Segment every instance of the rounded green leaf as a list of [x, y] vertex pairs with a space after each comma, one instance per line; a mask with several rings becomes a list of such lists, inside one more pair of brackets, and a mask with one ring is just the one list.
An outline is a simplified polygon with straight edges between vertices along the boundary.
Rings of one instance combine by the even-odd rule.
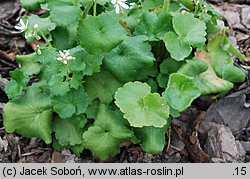
[[87, 109], [89, 103], [89, 99], [88, 96], [84, 90], [83, 87], [79, 87], [76, 91], [76, 89], [73, 89], [69, 92], [63, 96], [57, 96], [53, 97], [52, 102], [54, 106], [53, 108], [55, 112], [57, 112], [61, 118], [68, 118], [72, 116], [73, 116], [73, 114], [79, 115], [85, 112]]
[[176, 13], [173, 18], [173, 26], [175, 31], [182, 40], [184, 44], [185, 43], [191, 45], [195, 47], [200, 46], [204, 44], [206, 40], [206, 24], [202, 21], [197, 18], [195, 18], [193, 14], [186, 12], [182, 13]]
[[26, 137], [37, 137], [45, 141], [47, 144], [51, 143], [52, 139], [51, 135], [52, 131], [52, 112], [51, 101], [48, 95], [43, 94], [40, 88], [29, 87], [26, 93], [12, 100], [5, 105], [3, 110], [4, 124], [5, 130], [10, 133], [15, 131], [20, 134]]
[[23, 86], [19, 84], [16, 80], [10, 80], [10, 82], [9, 80], [7, 84], [6, 84], [4, 89], [6, 94], [7, 94], [8, 98], [10, 99], [20, 95], [20, 93], [21, 95], [24, 88]]
[[167, 88], [163, 95], [167, 101], [170, 106], [175, 109], [179, 111], [183, 111], [184, 110], [191, 105], [192, 101], [195, 99], [201, 95], [199, 94], [201, 94], [199, 89], [193, 80], [193, 79], [183, 75], [175, 73], [174, 73], [170, 75], [170, 76]]
[[172, 58], [178, 61], [182, 61], [183, 60], [191, 54], [192, 48], [187, 44], [180, 40], [178, 36], [173, 32], [168, 32], [164, 37], [163, 39], [166, 47], [170, 54]]
[[79, 19], [81, 14], [81, 10], [79, 7], [68, 4], [58, 2], [55, 2], [55, 5], [49, 4], [49, 7], [52, 7], [50, 13], [51, 20], [59, 26], [60, 26], [66, 27], [71, 25], [77, 24], [77, 23]]
[[21, 69], [18, 68], [13, 71], [10, 72], [10, 76], [12, 77], [12, 80], [8, 81], [8, 82], [5, 87], [5, 91], [9, 99], [13, 98], [21, 94], [22, 94], [23, 89], [27, 87], [26, 86], [29, 81], [29, 77], [25, 74], [24, 73]]
[[123, 120], [122, 113], [118, 110], [114, 110], [108, 106], [104, 105], [106, 104], [101, 104], [98, 111], [97, 117], [94, 123], [94, 126], [88, 128], [88, 131], [84, 132], [83, 136], [84, 142], [84, 144], [83, 142], [85, 148], [90, 149], [93, 154], [93, 155], [98, 157], [102, 160], [108, 159], [108, 158], [117, 154], [120, 150], [120, 143], [121, 143], [128, 140], [134, 136], [132, 131], [130, 131], [125, 120], [124, 118]]
[[84, 132], [83, 136], [84, 142], [84, 147], [90, 150], [91, 150], [92, 154], [97, 157], [101, 159], [101, 160], [105, 160], [112, 156], [113, 156], [119, 153], [120, 151], [119, 145], [120, 143], [119, 139], [117, 139], [113, 137], [107, 132], [105, 130], [98, 126], [93, 126], [88, 128], [88, 131]]
[[17, 55], [16, 57], [16, 61], [20, 63], [21, 63], [21, 68], [20, 70], [25, 74], [29, 76], [34, 75], [35, 75], [39, 74], [41, 67], [41, 65], [39, 63], [35, 62], [36, 58], [35, 59], [36, 55], [35, 53], [30, 53], [32, 54], [24, 55]]
[[124, 114], [124, 118], [127, 119], [131, 126], [136, 127], [151, 126], [158, 127], [162, 127], [166, 125], [169, 114], [169, 108], [164, 98], [162, 98], [158, 93], [151, 94], [151, 89], [149, 85], [145, 83], [137, 82], [130, 82], [125, 84], [122, 88], [119, 88], [115, 95], [115, 99], [116, 99], [115, 103], [120, 109]]
[[171, 30], [173, 30], [172, 25], [171, 18], [170, 14], [164, 13], [160, 13], [158, 14], [154, 12], [145, 12], [141, 17], [141, 21], [139, 25], [135, 29], [134, 35], [145, 35], [149, 37], [149, 40], [156, 41], [162, 40], [163, 37], [165, 33]]
[[166, 130], [170, 123], [169, 124], [161, 128], [157, 128], [152, 126], [139, 128], [135, 128], [135, 135], [141, 142], [141, 146], [143, 150], [144, 151], [148, 153], [155, 154], [161, 152], [164, 148], [166, 142], [165, 137]]
[[154, 63], [155, 59], [152, 52], [151, 51], [151, 46], [146, 42], [147, 38], [146, 36], [138, 36], [136, 37], [132, 37], [127, 39], [105, 56], [104, 62], [103, 62], [105, 67], [119, 80], [125, 82], [131, 81], [137, 79], [141, 71], [146, 68], [153, 66], [153, 61]]
[[80, 43], [81, 46], [87, 50], [90, 54], [94, 54], [96, 55], [105, 53], [110, 51], [115, 47], [121, 43], [126, 37], [126, 33], [125, 31], [114, 18], [110, 15], [104, 13], [100, 15], [95, 17], [91, 16], [89, 16], [83, 20], [80, 20], [78, 30], [78, 36]]
[[62, 119], [58, 117], [53, 121], [53, 131], [55, 132], [55, 136], [58, 141], [59, 144], [63, 146], [67, 146], [71, 145], [72, 146], [81, 144], [83, 142], [82, 133], [83, 135], [83, 130], [82, 130], [87, 121], [87, 119], [83, 116], [73, 116], [72, 118], [64, 119]]
[[99, 73], [96, 73], [92, 76], [88, 77], [85, 83], [84, 84], [86, 91], [90, 98], [90, 101], [93, 101], [95, 99], [99, 99], [101, 103], [109, 104], [109, 103], [113, 101], [115, 92], [116, 92], [118, 88], [122, 86], [122, 83], [121, 83], [114, 78], [110, 73], [106, 71], [103, 71]]
[[187, 61], [187, 64], [183, 65], [178, 71], [178, 73], [183, 74], [187, 76], [193, 77], [193, 79], [197, 86], [199, 87], [201, 94], [221, 93], [230, 90], [233, 86], [233, 84], [225, 80], [218, 77], [213, 69], [211, 64], [211, 60], [208, 53], [204, 51], [201, 51], [196, 53], [195, 59]]

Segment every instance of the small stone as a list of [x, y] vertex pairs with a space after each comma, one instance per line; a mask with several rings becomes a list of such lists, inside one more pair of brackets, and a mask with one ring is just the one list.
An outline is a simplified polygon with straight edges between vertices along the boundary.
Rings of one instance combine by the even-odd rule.
[[245, 160], [245, 156], [246, 152], [244, 148], [240, 142], [235, 140], [234, 136], [229, 128], [222, 125], [211, 122], [211, 123], [208, 124], [210, 128], [210, 130], [208, 130], [207, 139], [206, 143], [204, 147], [206, 152], [210, 155], [211, 158], [219, 158], [228, 163], [229, 162], [244, 162]]
[[245, 142], [247, 141], [240, 141], [240, 142], [243, 146], [247, 153], [250, 153], [250, 141]]
[[248, 6], [243, 8], [242, 9], [242, 14], [241, 12], [242, 19], [242, 23], [250, 29], [250, 7]]

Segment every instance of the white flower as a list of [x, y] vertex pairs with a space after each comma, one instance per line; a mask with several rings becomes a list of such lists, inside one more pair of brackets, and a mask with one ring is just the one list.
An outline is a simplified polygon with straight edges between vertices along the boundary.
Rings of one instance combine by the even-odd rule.
[[28, 20], [26, 21], [26, 25], [22, 19], [20, 19], [19, 24], [16, 26], [14, 27], [18, 30], [20, 30], [20, 32], [23, 32], [27, 30], [28, 28]]
[[59, 61], [64, 62], [62, 63], [67, 64], [69, 60], [71, 60], [76, 59], [72, 56], [70, 56], [70, 54], [69, 50], [62, 50], [64, 51], [59, 51], [59, 53], [57, 59]]
[[125, 2], [128, 0], [111, 0], [111, 3], [114, 5], [116, 13], [119, 14], [121, 9], [121, 8], [128, 9], [129, 9], [129, 7]]
[[38, 27], [38, 24], [36, 24], [32, 27], [35, 29], [38, 29], [39, 25]]
[[41, 45], [37, 45], [35, 50], [38, 55], [41, 55], [42, 53], [40, 46]]

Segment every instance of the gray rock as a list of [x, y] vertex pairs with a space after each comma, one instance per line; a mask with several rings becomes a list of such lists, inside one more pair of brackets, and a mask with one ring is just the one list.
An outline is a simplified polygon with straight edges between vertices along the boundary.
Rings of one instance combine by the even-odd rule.
[[206, 145], [205, 143], [204, 149], [211, 158], [211, 161], [216, 162], [214, 163], [221, 162], [227, 162], [225, 163], [234, 162], [234, 163], [238, 162], [240, 163], [245, 161], [245, 158], [246, 152], [244, 148], [240, 142], [235, 140], [235, 139], [232, 133], [229, 128], [228, 128], [223, 125], [218, 124], [211, 122], [207, 124], [207, 127], [208, 131]]
[[221, 99], [217, 102], [211, 105], [208, 110], [206, 116], [204, 120], [201, 124], [199, 131], [202, 135], [207, 133], [206, 127], [207, 123], [212, 122], [225, 125], [225, 126], [229, 127], [233, 134], [239, 133], [241, 129], [247, 126], [247, 125], [250, 121], [250, 109], [245, 108], [244, 105], [246, 101], [246, 96], [247, 95], [243, 94], [242, 95], [234, 96], [229, 96]]
[[242, 8], [241, 16], [242, 18], [242, 22], [246, 27], [250, 29], [250, 7], [249, 6], [245, 6], [247, 7]]
[[250, 153], [250, 141], [245, 142], [247, 141], [240, 141], [247, 153]]

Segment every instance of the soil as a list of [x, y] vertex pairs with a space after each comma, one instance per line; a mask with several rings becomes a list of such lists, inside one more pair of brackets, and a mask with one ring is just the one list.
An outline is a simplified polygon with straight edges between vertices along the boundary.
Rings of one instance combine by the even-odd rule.
[[[159, 154], [153, 155], [144, 153], [141, 149], [139, 145], [132, 145], [129, 143], [122, 143], [120, 154], [105, 161], [100, 161], [91, 155], [90, 151], [85, 149], [81, 157], [77, 157], [68, 150], [64, 150], [60, 152], [55, 151], [51, 145], [47, 145], [37, 138], [28, 139], [17, 134], [9, 134], [5, 132], [2, 122], [2, 111], [4, 104], [9, 101], [3, 89], [9, 79], [9, 72], [19, 66], [15, 61], [15, 54], [27, 54], [33, 51], [32, 44], [27, 44], [23, 38], [17, 33], [14, 27], [22, 15], [29, 13], [21, 8], [19, 0], [0, 0], [0, 162], [9, 163], [32, 163], [50, 163], [81, 162], [88, 163], [95, 162], [144, 163], [182, 163], [199, 162], [222, 163], [236, 162], [243, 163], [250, 162], [250, 97], [249, 74], [250, 67], [248, 63], [241, 65], [237, 59], [235, 59], [235, 64], [243, 69], [247, 75], [246, 81], [242, 84], [236, 84], [234, 89], [225, 97], [218, 99], [214, 99], [214, 96], [203, 96], [197, 99], [179, 118], [173, 119], [173, 123], [166, 133], [166, 145], [163, 151]], [[224, 16], [224, 20], [229, 29], [228, 35], [230, 39], [250, 61], [250, 0], [236, 0], [224, 1], [210, 0], [209, 2]], [[40, 11], [30, 12], [39, 15]]]

